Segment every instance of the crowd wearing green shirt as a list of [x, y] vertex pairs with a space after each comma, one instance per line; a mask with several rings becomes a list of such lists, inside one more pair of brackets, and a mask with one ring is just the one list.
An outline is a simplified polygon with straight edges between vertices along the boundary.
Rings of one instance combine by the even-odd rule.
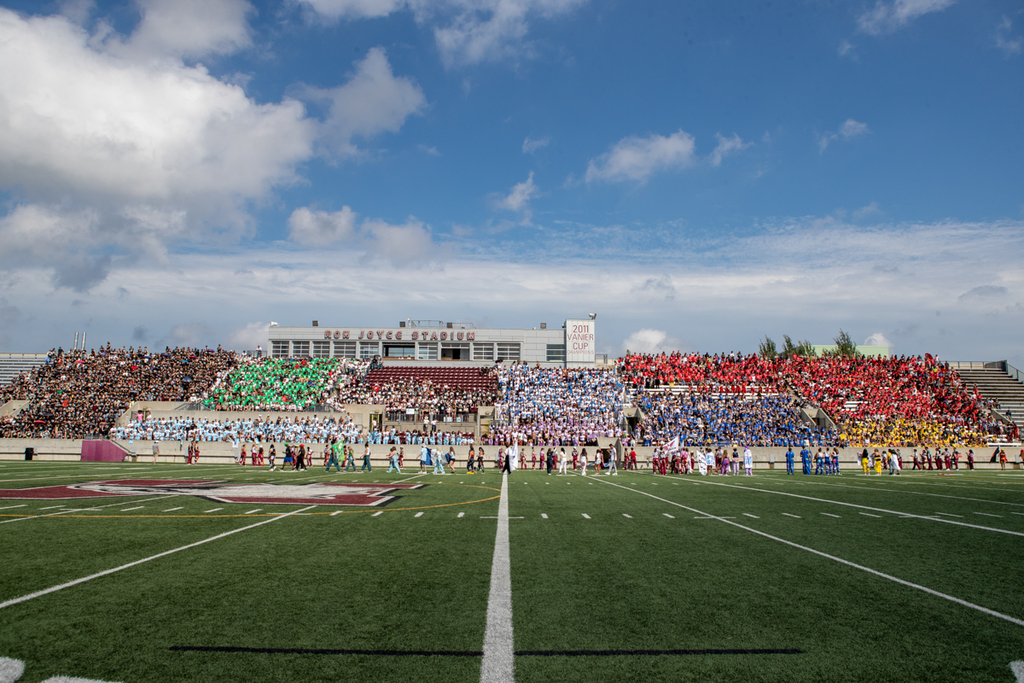
[[301, 359], [263, 358], [250, 363], [241, 364], [230, 371], [211, 392], [205, 403], [209, 407], [221, 410], [299, 410], [324, 401], [333, 385], [341, 359], [331, 358], [305, 358]]

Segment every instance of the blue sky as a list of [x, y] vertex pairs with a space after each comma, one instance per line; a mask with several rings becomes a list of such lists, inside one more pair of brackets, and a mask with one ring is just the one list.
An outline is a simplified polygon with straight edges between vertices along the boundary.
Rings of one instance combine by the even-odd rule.
[[753, 351], [764, 334], [827, 343], [842, 327], [861, 342], [886, 342], [895, 354], [932, 352], [953, 360], [1008, 359], [1023, 366], [1024, 146], [1024, 11], [1017, 2], [926, 0], [629, 3], [613, 0], [139, 0], [125, 2], [3, 3], [0, 17], [0, 304], [0, 351], [34, 351], [69, 343], [76, 331], [88, 331], [90, 341], [149, 345], [216, 344], [250, 349], [268, 324], [391, 325], [406, 317], [472, 321], [482, 326], [528, 327], [598, 311], [598, 351], [648, 350]]

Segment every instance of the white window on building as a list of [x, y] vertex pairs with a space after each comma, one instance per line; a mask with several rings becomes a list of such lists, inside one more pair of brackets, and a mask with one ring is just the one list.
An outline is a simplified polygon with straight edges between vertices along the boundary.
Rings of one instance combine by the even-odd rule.
[[367, 342], [359, 342], [359, 357], [362, 359], [371, 359], [375, 356], [380, 355], [380, 342]]
[[427, 360], [434, 361], [438, 360], [438, 343], [421, 343], [418, 344], [418, 353], [417, 358], [420, 360]]
[[330, 357], [331, 348], [330, 347], [331, 341], [312, 341], [313, 353], [313, 357], [318, 358], [325, 358]]
[[334, 357], [351, 358], [356, 358], [356, 341], [334, 341]]
[[549, 362], [565, 362], [565, 344], [547, 344], [546, 349], [546, 360]]
[[495, 346], [497, 347], [496, 352], [498, 358], [508, 361], [516, 361], [520, 360], [520, 343], [504, 343], [500, 342]]
[[292, 341], [292, 357], [309, 357], [309, 341]]
[[475, 342], [473, 344], [472, 357], [474, 361], [489, 361], [494, 360], [494, 344], [489, 342]]
[[289, 341], [274, 340], [272, 343], [272, 357], [277, 358], [285, 358], [289, 356]]

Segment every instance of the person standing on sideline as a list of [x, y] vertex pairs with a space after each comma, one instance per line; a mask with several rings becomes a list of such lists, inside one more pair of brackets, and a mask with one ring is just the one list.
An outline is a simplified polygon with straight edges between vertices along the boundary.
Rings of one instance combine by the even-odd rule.
[[752, 476], [753, 460], [752, 452], [749, 446], [746, 446], [743, 455], [743, 462], [745, 473], [744, 471], [745, 476]]
[[975, 457], [974, 456], [973, 449], [969, 449], [967, 456], [968, 467], [970, 471], [974, 470]]
[[232, 447], [234, 455], [234, 459], [237, 464], [241, 463], [243, 467], [245, 464], [244, 460], [240, 460], [240, 442], [236, 436], [232, 441]]
[[443, 454], [438, 450], [432, 450], [429, 454], [429, 456], [434, 465], [433, 474], [439, 474], [443, 475], [446, 474], [443, 463]]
[[608, 449], [607, 452], [608, 456], [607, 467], [607, 471], [606, 476], [617, 476], [617, 466], [615, 454], [612, 449]]
[[372, 472], [372, 467], [370, 462], [371, 450], [368, 442], [365, 446], [363, 457], [363, 464], [360, 472], [364, 471], [368, 471]]
[[567, 475], [568, 457], [563, 447], [560, 451], [560, 457], [559, 461], [558, 474], [562, 474]]
[[[509, 453], [505, 453], [502, 459], [500, 473], [503, 474], [511, 474], [512, 469], [511, 466], [511, 462], [512, 458], [510, 457]], [[499, 457], [501, 457], [501, 450], [499, 447]]]
[[587, 476], [588, 456], [586, 448], [583, 448], [580, 455], [581, 473], [582, 476]]
[[160, 453], [159, 445], [159, 441], [153, 440], [152, 445], [153, 465], [157, 464], [157, 460]]
[[795, 455], [790, 445], [785, 453], [787, 474], [790, 475], [794, 474], [794, 461]]

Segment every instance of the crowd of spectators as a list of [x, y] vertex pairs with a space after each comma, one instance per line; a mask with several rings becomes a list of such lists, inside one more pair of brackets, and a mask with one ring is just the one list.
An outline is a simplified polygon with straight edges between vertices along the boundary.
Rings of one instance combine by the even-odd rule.
[[425, 419], [442, 420], [449, 418], [454, 419], [476, 413], [480, 405], [493, 405], [499, 396], [498, 389], [469, 389], [436, 382], [428, 378], [408, 377], [382, 384], [361, 381], [341, 387], [329, 397], [327, 403], [337, 409], [342, 409], [346, 404], [381, 405], [388, 420], [399, 421], [403, 420], [418, 421]]
[[337, 390], [357, 381], [366, 373], [368, 361], [338, 358], [259, 358], [243, 356], [240, 363], [212, 386], [204, 400], [206, 406], [217, 410], [248, 411], [296, 411], [327, 403]]
[[517, 443], [551, 446], [596, 444], [599, 437], [619, 437], [625, 433], [620, 423], [623, 386], [615, 372], [603, 370], [530, 367], [521, 361], [499, 370], [500, 399], [495, 405], [495, 414], [487, 442], [492, 445], [509, 445]]
[[261, 417], [233, 420], [228, 420], [187, 417], [167, 417], [132, 420], [129, 425], [112, 428], [109, 438], [126, 440], [187, 441], [236, 441], [260, 443], [269, 442], [331, 442], [335, 440], [353, 443], [360, 439], [363, 430], [348, 415], [319, 417], [315, 414], [310, 416]]
[[981, 396], [969, 390], [956, 372], [933, 356], [877, 358], [830, 356], [796, 356], [768, 358], [755, 355], [732, 354], [715, 356], [675, 353], [654, 355], [630, 354], [619, 360], [619, 372], [627, 382], [640, 390], [669, 385], [683, 385], [688, 391], [704, 394], [716, 392], [750, 396], [786, 395], [822, 408], [836, 422], [839, 445], [939, 445], [984, 443], [991, 421]]
[[783, 446], [805, 442], [820, 446], [838, 446], [838, 436], [834, 431], [810, 426], [801, 420], [796, 401], [788, 396], [778, 395], [758, 397], [733, 394], [648, 392], [640, 395], [636, 400], [645, 418], [637, 425], [637, 439], [645, 445], [657, 445], [679, 437], [681, 445], [738, 444], [749, 446]]
[[219, 349], [167, 348], [161, 353], [153, 353], [145, 348], [113, 348], [109, 345], [89, 351], [51, 350], [46, 363], [21, 376], [12, 383], [0, 389], [0, 404], [10, 400], [28, 400], [28, 405], [17, 414], [0, 419], [0, 436], [7, 438], [53, 438], [74, 439], [94, 435], [105, 435], [132, 401], [145, 400], [168, 401], [198, 400], [202, 392], [235, 364], [236, 355]]

